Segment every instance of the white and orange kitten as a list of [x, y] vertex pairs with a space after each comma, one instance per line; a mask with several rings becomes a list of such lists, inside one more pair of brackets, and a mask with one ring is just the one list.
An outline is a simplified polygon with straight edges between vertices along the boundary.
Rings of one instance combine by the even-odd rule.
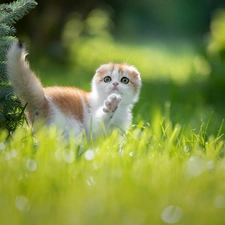
[[7, 55], [7, 72], [8, 78], [12, 85], [17, 95], [24, 105], [27, 103], [26, 111], [31, 124], [42, 119], [46, 125], [56, 125], [66, 138], [70, 134], [78, 137], [84, 130], [86, 135], [96, 137], [104, 131], [108, 132], [117, 127], [126, 133], [132, 121], [132, 109], [134, 104], [138, 101], [141, 85], [141, 80], [139, 72], [135, 67], [124, 64], [119, 64], [111, 63], [102, 65], [96, 72], [92, 80], [92, 89], [90, 93], [74, 87], [63, 87], [57, 86], [44, 88], [39, 80], [31, 70], [28, 63], [25, 58], [27, 53], [23, 44], [19, 42], [13, 44], [9, 49]]

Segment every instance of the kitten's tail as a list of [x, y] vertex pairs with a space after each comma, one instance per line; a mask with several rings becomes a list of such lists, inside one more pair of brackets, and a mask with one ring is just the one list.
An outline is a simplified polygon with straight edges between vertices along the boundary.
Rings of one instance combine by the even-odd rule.
[[19, 42], [12, 44], [7, 53], [7, 59], [6, 63], [7, 73], [8, 78], [12, 85], [14, 89], [16, 94], [22, 102], [24, 104], [28, 103], [26, 108], [32, 119], [36, 115], [43, 114], [43, 108], [46, 103], [46, 100], [41, 82], [39, 80], [31, 70], [28, 63], [25, 58], [26, 58], [27, 53], [23, 43]]

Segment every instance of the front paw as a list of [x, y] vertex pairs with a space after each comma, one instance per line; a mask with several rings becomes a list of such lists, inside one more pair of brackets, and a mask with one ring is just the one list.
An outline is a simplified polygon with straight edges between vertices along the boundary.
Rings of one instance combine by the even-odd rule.
[[113, 112], [117, 109], [119, 104], [121, 100], [121, 97], [120, 96], [115, 94], [110, 94], [112, 95], [108, 96], [107, 100], [104, 101], [104, 105], [103, 110], [105, 113]]

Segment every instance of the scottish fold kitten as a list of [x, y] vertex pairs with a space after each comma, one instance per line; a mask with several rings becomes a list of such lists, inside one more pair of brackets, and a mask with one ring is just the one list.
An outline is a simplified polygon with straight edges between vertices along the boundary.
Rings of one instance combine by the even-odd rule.
[[92, 88], [91, 93], [75, 87], [63, 87], [57, 86], [44, 88], [39, 80], [31, 70], [28, 63], [25, 58], [27, 54], [26, 50], [23, 44], [19, 42], [13, 44], [9, 49], [7, 55], [7, 72], [8, 78], [12, 85], [17, 95], [23, 104], [27, 104], [26, 110], [29, 121], [32, 125], [37, 121], [42, 121], [47, 125], [55, 124], [66, 137], [69, 133], [75, 136], [80, 135], [84, 130], [87, 136], [91, 135], [95, 137], [104, 132], [110, 132], [113, 128], [118, 128], [126, 132], [132, 121], [132, 109], [134, 105], [138, 100], [141, 86], [141, 80], [139, 72], [135, 67], [124, 64], [111, 63], [102, 65], [97, 70], [92, 80], [91, 86]]

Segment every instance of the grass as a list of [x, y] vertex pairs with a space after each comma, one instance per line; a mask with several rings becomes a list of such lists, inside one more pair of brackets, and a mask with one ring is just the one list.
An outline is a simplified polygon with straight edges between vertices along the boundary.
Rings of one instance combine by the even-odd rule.
[[0, 224], [7, 224], [130, 224], [163, 224], [167, 223], [188, 224], [223, 224], [225, 219], [224, 213], [225, 203], [225, 190], [224, 181], [225, 177], [224, 140], [220, 132], [207, 138], [204, 125], [197, 131], [188, 131], [179, 124], [173, 127], [170, 120], [160, 120], [145, 126], [141, 124], [134, 126], [124, 140], [123, 144], [118, 144], [116, 131], [107, 139], [101, 139], [94, 143], [87, 143], [83, 149], [74, 146], [73, 141], [68, 145], [58, 138], [55, 129], [41, 131], [34, 137], [24, 130], [18, 130], [9, 143], [4, 144], [4, 134], [1, 135], [0, 167], [1, 183], [0, 189], [1, 201], [1, 211]]
[[[0, 133], [0, 224], [42, 225], [107, 224], [135, 225], [160, 224], [195, 224], [202, 225], [225, 224], [225, 168], [224, 115], [217, 106], [206, 104], [198, 78], [193, 79], [193, 70], [186, 70], [184, 82], [177, 82], [177, 76], [167, 78], [163, 75], [171, 61], [175, 66], [181, 57], [167, 58], [168, 51], [161, 50], [157, 54], [162, 56], [165, 68], [159, 68], [158, 73], [162, 75], [158, 78], [148, 76], [148, 72], [144, 65], [148, 62], [140, 63], [140, 69], [143, 75], [143, 87], [139, 102], [134, 109], [134, 125], [121, 142], [117, 141], [119, 134], [115, 131], [108, 137], [102, 137], [93, 142], [87, 141], [81, 147], [75, 144], [76, 140], [72, 139], [67, 144], [57, 136], [57, 131], [53, 128], [44, 128], [33, 136], [26, 126], [17, 130], [10, 140], [5, 143], [6, 133]], [[81, 77], [71, 76], [74, 69], [68, 70], [53, 65], [50, 71], [45, 70], [46, 62], [42, 62], [38, 72], [45, 84], [50, 85], [54, 82], [65, 84], [75, 84], [88, 90], [91, 78], [88, 71]], [[193, 65], [194, 53], [187, 56], [185, 65]], [[141, 55], [131, 63], [139, 65], [134, 62], [141, 62]], [[81, 64], [79, 70], [85, 72]], [[179, 75], [178, 70], [174, 69], [174, 73]]]

